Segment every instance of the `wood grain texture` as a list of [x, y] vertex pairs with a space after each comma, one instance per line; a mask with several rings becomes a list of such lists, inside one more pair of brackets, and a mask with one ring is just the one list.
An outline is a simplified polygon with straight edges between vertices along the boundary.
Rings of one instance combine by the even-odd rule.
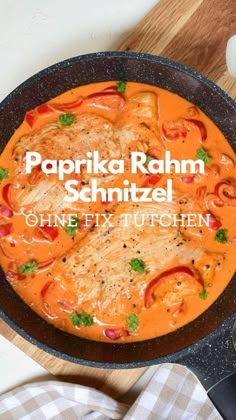
[[162, 50], [162, 55], [178, 60], [198, 70], [216, 82], [220, 79], [221, 75], [226, 71], [225, 54], [227, 40], [232, 36], [236, 29], [236, 0], [209, 0], [203, 3], [186, 23], [171, 42]]
[[149, 14], [142, 20], [124, 42], [120, 45], [119, 50], [136, 51], [150, 53], [160, 55], [163, 50], [175, 37], [178, 33], [185, 25], [203, 2], [203, 0], [161, 0], [159, 4], [153, 8]]
[[236, 31], [236, 0], [166, 0], [161, 0], [159, 5], [154, 8], [134, 30], [127, 39], [120, 45], [119, 50], [134, 51], [144, 52], [163, 56], [174, 60], [191, 67], [197, 70], [208, 77], [229, 93], [235, 100], [236, 96], [236, 79], [231, 78], [226, 68], [225, 55], [227, 41]]
[[[118, 50], [139, 51], [164, 56], [190, 66], [196, 69], [213, 80], [234, 98], [236, 98], [236, 79], [230, 77], [227, 71], [225, 61], [225, 49], [227, 40], [236, 30], [236, 0], [161, 0], [159, 4], [142, 20], [123, 43], [119, 46]], [[113, 397], [118, 397], [126, 393], [131, 386], [136, 382], [146, 369], [118, 370], [109, 370], [90, 368], [70, 363], [53, 357], [27, 342], [8, 327], [4, 322], [0, 320], [0, 333], [12, 342], [45, 368], [51, 373], [60, 379], [98, 388]]]

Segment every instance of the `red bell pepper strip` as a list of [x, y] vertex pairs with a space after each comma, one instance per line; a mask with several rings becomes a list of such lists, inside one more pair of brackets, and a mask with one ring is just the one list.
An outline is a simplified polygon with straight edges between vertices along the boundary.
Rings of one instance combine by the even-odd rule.
[[203, 122], [199, 120], [195, 119], [187, 119], [186, 121], [190, 122], [192, 124], [197, 128], [199, 129], [201, 137], [201, 140], [204, 141], [207, 139], [207, 133], [206, 128]]
[[55, 113], [55, 111], [64, 112], [66, 112], [77, 108], [81, 105], [83, 101], [82, 96], [75, 101], [75, 102], [67, 104], [57, 104], [49, 103], [51, 104], [45, 103], [38, 106], [34, 109], [26, 113], [25, 118], [25, 120], [30, 127], [33, 128], [38, 119], [38, 117]]
[[151, 184], [151, 185], [155, 185], [156, 183], [160, 181], [161, 177], [161, 175], [159, 174], [152, 174], [154, 175], [147, 176], [142, 184], [142, 187], [145, 188]]
[[[125, 100], [124, 96], [120, 93], [119, 92], [107, 91], [101, 91], [103, 92], [94, 93], [89, 95], [84, 99], [84, 103], [88, 105], [97, 107], [103, 109], [110, 110], [114, 110], [114, 111], [123, 109], [123, 108], [125, 104]], [[114, 105], [110, 102], [115, 101]], [[107, 98], [108, 100], [106, 104], [106, 102]]]
[[8, 270], [6, 274], [6, 277], [9, 282], [17, 280], [21, 281], [26, 279], [26, 276], [16, 272], [12, 270]]
[[32, 171], [31, 172], [31, 173], [28, 178], [28, 183], [31, 185], [35, 185], [39, 179], [39, 178], [43, 172], [42, 171], [41, 165], [36, 165], [38, 166], [34, 167]]
[[186, 138], [187, 134], [187, 130], [184, 125], [184, 121], [180, 119], [179, 120], [169, 121], [165, 121], [162, 126], [162, 130], [165, 138], [169, 140], [176, 140], [180, 138]]
[[[26, 113], [25, 118], [26, 123], [32, 128], [33, 128], [39, 116], [54, 113], [55, 111], [62, 112], [67, 112], [75, 110], [79, 107], [85, 102], [88, 104], [106, 109], [116, 110], [117, 109], [122, 109], [125, 103], [125, 99], [123, 95], [117, 92], [117, 86], [112, 86], [107, 88], [102, 92], [89, 95], [84, 99], [80, 97], [75, 101], [71, 103], [63, 104], [45, 103], [40, 105], [34, 109]], [[103, 104], [98, 102], [107, 98], [108, 96], [111, 100], [118, 99], [118, 103], [114, 104], [115, 105], [109, 104]]]
[[117, 86], [115, 85], [111, 85], [113, 86], [110, 86], [104, 89], [103, 92], [114, 92], [112, 93], [117, 92]]
[[36, 122], [38, 117], [36, 110], [32, 110], [28, 112], [27, 112], [25, 116], [25, 120], [28, 125], [32, 128]]
[[38, 106], [34, 109], [26, 113], [25, 118], [26, 123], [32, 128], [33, 128], [36, 123], [38, 119], [38, 117], [43, 115], [48, 114], [48, 115], [54, 113], [54, 111], [51, 106], [46, 103], [45, 103]]
[[104, 332], [105, 336], [111, 340], [117, 340], [123, 337], [130, 336], [129, 331], [123, 328], [116, 329], [108, 328], [104, 330]]
[[226, 187], [232, 185], [232, 180], [230, 179], [226, 179], [216, 184], [215, 189], [215, 191], [214, 191], [217, 196], [219, 194], [219, 190], [223, 189], [222, 188], [222, 187]]
[[154, 185], [158, 182], [160, 181], [161, 177], [162, 176], [158, 174], [155, 174], [151, 175], [148, 179], [148, 183], [152, 185]]
[[[216, 219], [214, 215], [208, 212], [209, 213], [205, 213], [204, 212], [203, 217], [206, 221], [209, 220], [209, 228], [210, 228], [214, 230], [218, 230], [221, 225], [221, 222], [220, 221]], [[208, 217], [209, 214], [209, 219]]]
[[0, 206], [0, 214], [5, 217], [11, 218], [13, 215], [13, 211], [9, 208], [7, 206], [1, 205]]
[[47, 103], [43, 103], [45, 104], [42, 104], [38, 106], [37, 105], [36, 112], [40, 115], [50, 114], [54, 112], [52, 108]]
[[54, 263], [55, 259], [56, 258], [52, 258], [49, 260], [45, 261], [38, 264], [38, 266], [37, 270], [42, 270], [49, 267], [50, 266]]
[[2, 197], [3, 199], [11, 210], [13, 207], [11, 201], [10, 195], [11, 185], [9, 182], [8, 184], [4, 185], [3, 189], [2, 190]]
[[204, 199], [206, 196], [207, 190], [207, 186], [200, 186], [202, 187], [198, 187], [196, 191], [196, 199], [199, 201], [205, 200]]
[[187, 276], [194, 280], [199, 289], [199, 292], [203, 290], [203, 282], [201, 278], [187, 266], [179, 266], [172, 268], [161, 273], [148, 284], [145, 291], [145, 308], [149, 308], [153, 305], [155, 301], [154, 292], [160, 281], [170, 276], [173, 276], [178, 274]]
[[194, 177], [194, 175], [186, 176], [188, 175], [181, 177], [181, 181], [184, 183], [185, 183], [189, 184], [194, 182], [195, 175]]
[[42, 298], [44, 299], [46, 295], [49, 291], [51, 291], [54, 286], [54, 281], [50, 281], [46, 283], [41, 290], [41, 292], [40, 293]]
[[125, 98], [124, 97], [121, 93], [117, 92], [105, 91], [101, 91], [103, 92], [99, 92], [93, 93], [89, 95], [85, 98], [86, 101], [92, 99], [98, 99], [111, 98], [111, 99], [114, 98], [112, 97], [121, 99], [122, 102], [125, 102]]
[[40, 233], [38, 234], [51, 242], [53, 242], [56, 238], [58, 235], [58, 231], [57, 227], [53, 226], [43, 225], [45, 226], [38, 226], [37, 228], [37, 232]]
[[106, 200], [101, 202], [103, 206], [107, 206], [112, 203], [110, 202], [112, 201], [108, 201], [108, 194], [106, 194]]
[[215, 188], [215, 193], [219, 198], [221, 200], [227, 205], [236, 206], [236, 181], [233, 179], [227, 179], [229, 180], [225, 180], [217, 184]]
[[212, 193], [209, 194], [208, 193], [205, 199], [206, 200], [207, 208], [216, 207], [223, 207], [224, 203], [216, 194]]
[[83, 231], [86, 226], [86, 220], [83, 218], [80, 222], [79, 226], [79, 230], [82, 231]]
[[0, 225], [0, 238], [4, 237], [10, 234], [12, 230], [13, 224], [11, 223], [7, 223], [9, 224]]
[[164, 122], [162, 126], [162, 130], [165, 138], [169, 140], [176, 140], [180, 138], [186, 138], [187, 136], [188, 131], [193, 127], [197, 128], [200, 132], [202, 142], [203, 140], [204, 142], [207, 138], [207, 132], [205, 126], [202, 121], [195, 119], [176, 119], [178, 120], [166, 121]]
[[57, 111], [64, 112], [70, 111], [76, 109], [81, 106], [83, 102], [83, 98], [81, 97], [80, 96], [77, 100], [71, 103], [63, 104], [58, 104], [50, 103], [49, 105], [52, 109]]

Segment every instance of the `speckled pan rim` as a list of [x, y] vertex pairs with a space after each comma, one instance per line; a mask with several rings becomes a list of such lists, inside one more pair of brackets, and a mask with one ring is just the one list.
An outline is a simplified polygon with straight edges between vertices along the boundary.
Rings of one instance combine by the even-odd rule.
[[167, 58], [144, 53], [128, 52], [124, 51], [119, 52], [113, 51], [106, 52], [100, 52], [88, 54], [77, 56], [61, 61], [46, 68], [40, 71], [26, 80], [13, 90], [6, 98], [1, 101], [0, 106], [0, 110], [6, 106], [16, 95], [22, 92], [25, 88], [30, 86], [35, 80], [39, 80], [46, 75], [52, 73], [60, 68], [68, 67], [72, 64], [81, 61], [88, 61], [96, 59], [113, 58], [120, 58], [124, 57], [133, 59], [151, 61], [166, 65], [189, 75], [190, 75], [201, 82], [208, 86], [226, 100], [226, 101], [233, 109], [236, 113], [236, 102], [222, 89], [213, 82], [206, 77], [201, 74], [197, 71], [190, 67], [176, 62]]
[[[143, 60], [156, 62], [180, 71], [191, 76], [207, 86], [224, 99], [231, 108], [236, 112], [236, 102], [223, 90], [213, 82], [192, 68], [163, 57], [140, 53], [130, 52], [122, 52], [108, 51], [82, 55], [67, 59], [48, 67], [42, 70], [26, 80], [12, 91], [0, 104], [0, 110], [10, 103], [14, 97], [22, 92], [26, 88], [30, 86], [33, 82], [38, 81], [42, 78], [56, 71], [61, 68], [69, 67], [73, 64], [82, 61], [86, 61], [104, 59], [121, 58]], [[223, 323], [214, 329], [206, 336], [194, 343], [168, 355], [141, 361], [120, 363], [92, 361], [72, 356], [48, 346], [32, 336], [10, 319], [6, 313], [0, 307], [0, 317], [17, 333], [32, 344], [52, 355], [61, 359], [77, 364], [98, 368], [117, 369], [138, 368], [157, 364], [165, 362], [172, 362], [179, 356], [183, 357], [191, 352], [195, 351], [200, 347], [207, 343], [212, 333], [216, 335], [220, 334], [222, 329], [235, 315], [234, 313], [227, 317]], [[127, 344], [121, 344], [123, 347]], [[145, 340], [149, 342], [153, 340]]]

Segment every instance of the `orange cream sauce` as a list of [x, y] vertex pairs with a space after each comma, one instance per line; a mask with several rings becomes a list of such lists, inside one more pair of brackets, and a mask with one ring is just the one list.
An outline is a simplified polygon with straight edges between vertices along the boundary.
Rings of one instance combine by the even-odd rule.
[[[10, 233], [0, 238], [1, 244], [0, 258], [2, 268], [8, 275], [8, 280], [19, 295], [33, 310], [56, 327], [76, 335], [99, 341], [111, 341], [103, 332], [107, 328], [115, 331], [115, 339], [121, 342], [139, 341], [169, 333], [193, 320], [208, 308], [222, 292], [234, 274], [236, 254], [236, 222], [234, 214], [235, 210], [236, 181], [235, 155], [222, 133], [206, 115], [186, 100], [163, 89], [138, 83], [128, 82], [124, 95], [126, 101], [139, 92], [153, 92], [157, 95], [158, 107], [156, 134], [157, 140], [149, 143], [149, 149], [160, 146], [158, 150], [170, 150], [174, 159], [196, 159], [197, 149], [204, 148], [212, 160], [205, 166], [205, 175], [197, 174], [192, 182], [183, 182], [179, 174], [164, 175], [155, 187], [165, 185], [166, 179], [173, 178], [173, 187], [181, 199], [180, 210], [184, 213], [211, 213], [220, 224], [217, 229], [205, 226], [196, 228], [181, 228], [181, 232], [188, 237], [196, 248], [204, 246], [208, 252], [223, 256], [223, 264], [215, 267], [208, 279], [206, 274], [208, 261], [207, 254], [198, 261], [181, 264], [179, 258], [173, 259], [171, 266], [167, 265], [161, 272], [168, 270], [179, 265], [187, 266], [202, 278], [202, 290], [207, 290], [207, 297], [203, 300], [198, 292], [184, 296], [184, 300], [177, 300], [176, 304], [169, 305], [158, 299], [159, 283], [154, 290], [152, 295], [155, 302], [148, 309], [145, 304], [145, 294], [136, 293], [137, 305], [140, 309], [137, 313], [135, 302], [132, 311], [127, 303], [127, 316], [133, 313], [137, 315], [138, 325], [135, 331], [130, 331], [124, 314], [116, 316], [113, 321], [108, 312], [103, 318], [97, 313], [89, 313], [93, 318], [93, 326], [74, 326], [71, 320], [71, 312], [80, 313], [91, 309], [91, 304], [79, 306], [74, 288], [54, 280], [59, 275], [63, 257], [75, 244], [86, 243], [90, 234], [90, 229], [78, 229], [74, 238], [69, 236], [63, 227], [58, 227], [58, 236], [53, 240], [40, 236], [37, 228], [26, 226], [25, 215], [18, 210], [12, 217], [0, 216], [0, 226], [9, 223], [13, 225]], [[9, 177], [1, 182], [2, 193], [5, 186], [14, 181], [15, 164], [12, 157], [14, 146], [22, 136], [36, 133], [48, 124], [58, 122], [59, 112], [39, 116], [31, 129], [25, 120], [11, 138], [1, 156], [0, 167], [9, 169]], [[51, 100], [49, 104], [68, 104], [76, 101], [80, 97], [86, 97], [93, 93], [101, 92], [105, 89], [116, 84], [116, 82], [105, 82], [75, 88]], [[183, 131], [183, 121], [196, 120], [204, 124], [207, 134], [206, 140], [202, 140], [198, 129], [191, 121], [187, 129], [188, 133], [171, 140], [163, 131], [163, 124], [172, 120]], [[107, 110], [97, 107], [92, 109], [84, 104], [68, 112], [78, 117], [86, 112], [92, 112], [115, 123], [121, 110]], [[226, 202], [220, 201], [220, 206], [214, 204], [216, 186], [229, 178], [231, 183], [229, 192], [232, 203], [226, 196]], [[19, 268], [29, 261], [36, 261], [39, 268], [28, 274], [22, 279], [18, 278]], [[90, 204], [87, 213], [96, 213], [113, 212], [113, 204], [108, 204], [105, 210], [103, 204], [99, 202]], [[215, 240], [216, 231], [220, 229], [227, 229], [227, 243], [220, 243]], [[142, 184], [144, 176], [136, 177], [130, 174], [129, 179]], [[148, 274], [146, 287], [160, 272]], [[194, 200], [194, 206], [188, 209], [188, 196]], [[204, 198], [199, 196], [200, 187], [206, 190]], [[5, 199], [1, 198], [0, 205], [9, 206]], [[116, 185], [121, 186], [121, 176]], [[32, 188], [26, 183], [25, 188]], [[142, 259], [141, 255], [134, 256]], [[75, 213], [67, 210], [66, 213]], [[164, 292], [165, 286], [161, 286]], [[127, 173], [123, 178], [127, 178]]]

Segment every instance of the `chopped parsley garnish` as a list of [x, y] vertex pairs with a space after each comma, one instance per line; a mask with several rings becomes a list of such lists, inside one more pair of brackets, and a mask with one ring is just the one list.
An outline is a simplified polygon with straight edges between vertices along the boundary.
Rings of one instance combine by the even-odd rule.
[[150, 156], [148, 155], [146, 155], [146, 162], [144, 163], [149, 164], [150, 161], [154, 159]]
[[132, 314], [128, 316], [127, 315], [126, 321], [129, 326], [129, 331], [132, 332], [136, 331], [136, 330], [138, 326], [139, 322], [138, 318], [136, 314]]
[[201, 160], [206, 164], [211, 162], [209, 161], [213, 160], [212, 159], [208, 154], [206, 150], [202, 148], [198, 148], [200, 149], [197, 149], [197, 152], [196, 159]]
[[75, 120], [73, 115], [71, 114], [63, 114], [59, 116], [59, 120], [60, 124], [62, 127], [69, 126], [73, 124]]
[[86, 312], [84, 310], [80, 315], [75, 311], [71, 313], [70, 318], [71, 321], [74, 326], [85, 325], [83, 326], [89, 327], [93, 325], [94, 323], [93, 317]]
[[80, 325], [80, 317], [76, 312], [72, 312], [70, 316], [70, 319], [73, 325], [76, 326]]
[[227, 243], [227, 239], [226, 234], [227, 236], [227, 230], [225, 229], [221, 229], [219, 230], [218, 230], [216, 234], [214, 239], [218, 242], [223, 244], [226, 243]]
[[74, 237], [79, 227], [80, 223], [79, 218], [77, 217], [73, 217], [72, 219], [71, 217], [70, 224], [74, 226], [67, 226], [65, 230], [68, 235]]
[[203, 291], [199, 293], [199, 297], [204, 300], [206, 300], [208, 296], [208, 292], [205, 288]]
[[89, 327], [93, 325], [94, 321], [92, 316], [91, 316], [87, 313], [84, 311], [83, 311], [80, 316], [80, 323], [85, 326]]
[[8, 169], [3, 169], [5, 168], [0, 167], [0, 184], [3, 179], [7, 179], [9, 177], [9, 173]]
[[28, 274], [38, 269], [38, 263], [37, 265], [36, 261], [30, 261], [25, 264], [21, 265], [19, 268], [19, 273], [23, 275], [26, 274]]
[[124, 81], [118, 81], [117, 84], [117, 92], [122, 93], [124, 93], [126, 89], [126, 82]]
[[140, 259], [136, 258], [133, 258], [129, 263], [130, 267], [131, 265], [132, 270], [133, 270], [140, 273], [141, 274], [143, 274], [144, 273], [145, 265], [144, 261]]

